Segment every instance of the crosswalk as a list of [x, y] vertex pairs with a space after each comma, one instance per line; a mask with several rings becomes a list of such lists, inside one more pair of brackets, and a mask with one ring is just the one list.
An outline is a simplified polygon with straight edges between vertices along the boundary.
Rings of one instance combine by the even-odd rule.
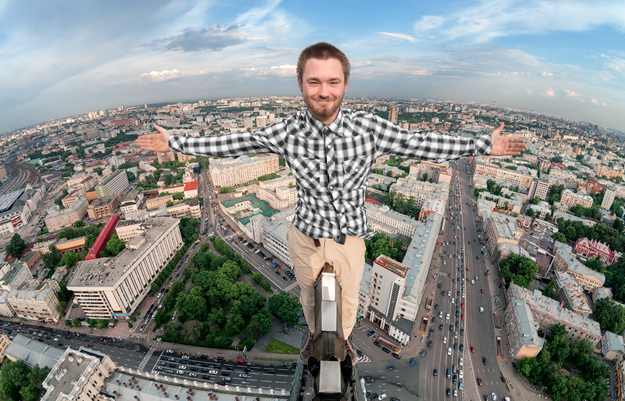
[[149, 360], [155, 351], [155, 348], [150, 347], [148, 351], [143, 359], [139, 365], [137, 369], [139, 371], [143, 371]]

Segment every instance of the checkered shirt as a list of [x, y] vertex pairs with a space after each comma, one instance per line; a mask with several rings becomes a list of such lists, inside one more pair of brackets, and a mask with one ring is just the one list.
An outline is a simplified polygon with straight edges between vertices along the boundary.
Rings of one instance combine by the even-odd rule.
[[367, 232], [365, 193], [368, 175], [377, 157], [384, 155], [439, 162], [469, 156], [491, 154], [491, 135], [486, 135], [472, 139], [403, 129], [384, 119], [368, 112], [341, 109], [336, 119], [327, 126], [316, 119], [306, 110], [294, 114], [283, 120], [251, 133], [241, 132], [220, 136], [198, 137], [171, 136], [168, 144], [171, 150], [197, 156], [228, 157], [260, 153], [272, 153], [282, 156], [290, 167], [297, 183], [298, 199], [293, 223], [297, 229], [311, 238], [332, 238], [343, 245], [346, 235], [371, 239], [376, 232]]

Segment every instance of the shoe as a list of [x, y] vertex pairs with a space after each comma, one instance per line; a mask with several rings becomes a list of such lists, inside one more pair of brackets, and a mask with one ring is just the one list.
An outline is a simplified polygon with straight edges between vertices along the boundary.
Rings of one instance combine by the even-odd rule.
[[354, 366], [357, 362], [357, 354], [354, 347], [349, 339], [348, 339], [346, 340], [345, 341], [345, 357], [347, 358], [348, 354], [350, 357], [352, 362], [352, 366]]
[[312, 353], [313, 333], [311, 333], [308, 329], [307, 332], [307, 336], [302, 345], [302, 347], [300, 351], [300, 356], [304, 362], [305, 363], [309, 362], [308, 361], [309, 356], [310, 357]]

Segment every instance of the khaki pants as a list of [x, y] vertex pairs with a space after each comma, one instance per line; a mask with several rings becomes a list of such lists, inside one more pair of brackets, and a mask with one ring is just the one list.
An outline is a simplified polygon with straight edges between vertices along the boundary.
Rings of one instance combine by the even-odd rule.
[[332, 239], [323, 238], [319, 239], [321, 246], [316, 247], [313, 240], [291, 225], [287, 233], [287, 239], [289, 250], [289, 255], [297, 281], [301, 288], [301, 294], [300, 299], [305, 317], [310, 331], [314, 334], [315, 326], [315, 296], [314, 285], [325, 263], [332, 265], [342, 292], [342, 319], [343, 335], [347, 339], [351, 333], [356, 320], [358, 304], [359, 286], [364, 269], [366, 245], [363, 238], [348, 236], [344, 245], [339, 244]]

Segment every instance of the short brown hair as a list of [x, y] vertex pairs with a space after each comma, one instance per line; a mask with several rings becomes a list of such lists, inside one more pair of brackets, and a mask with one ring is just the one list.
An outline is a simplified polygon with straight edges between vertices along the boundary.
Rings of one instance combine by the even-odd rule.
[[349, 78], [351, 66], [345, 54], [335, 46], [325, 42], [319, 42], [304, 49], [300, 54], [297, 65], [297, 75], [299, 79], [302, 79], [305, 65], [309, 59], [314, 58], [314, 59], [325, 60], [332, 58], [338, 59], [342, 66], [344, 74], [344, 78], [347, 80]]

